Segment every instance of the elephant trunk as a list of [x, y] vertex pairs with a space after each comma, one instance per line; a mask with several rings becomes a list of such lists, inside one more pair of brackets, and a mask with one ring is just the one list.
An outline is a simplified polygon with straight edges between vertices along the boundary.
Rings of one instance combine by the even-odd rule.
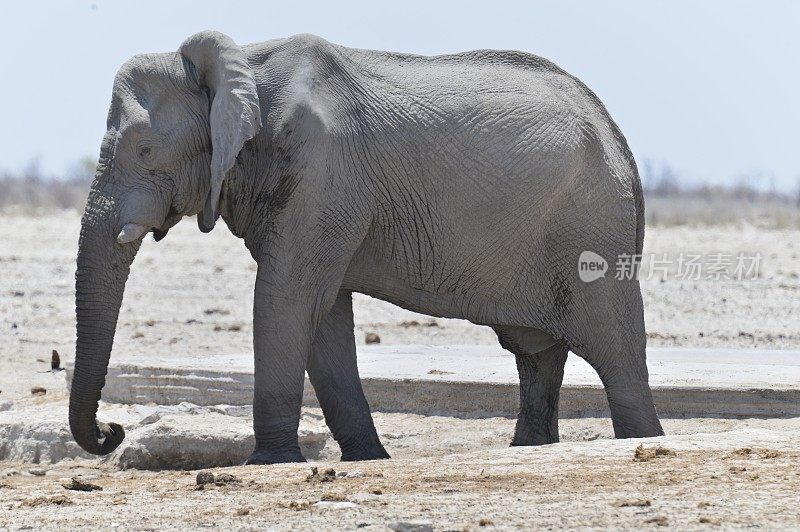
[[76, 354], [69, 406], [69, 424], [74, 438], [83, 449], [92, 454], [104, 455], [113, 451], [124, 440], [124, 430], [120, 425], [113, 423], [97, 423], [96, 416], [106, 374], [125, 285], [131, 265], [141, 243], [140, 239], [122, 245], [116, 241], [121, 225], [118, 201], [108, 188], [104, 188], [94, 182], [82, 220], [76, 274], [76, 306], [77, 328]]

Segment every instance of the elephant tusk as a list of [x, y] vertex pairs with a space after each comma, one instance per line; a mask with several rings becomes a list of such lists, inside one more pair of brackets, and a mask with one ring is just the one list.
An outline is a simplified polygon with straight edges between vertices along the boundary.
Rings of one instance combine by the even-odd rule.
[[127, 223], [122, 229], [117, 238], [117, 242], [121, 244], [129, 243], [142, 237], [149, 229], [149, 228], [139, 224], [133, 223]]

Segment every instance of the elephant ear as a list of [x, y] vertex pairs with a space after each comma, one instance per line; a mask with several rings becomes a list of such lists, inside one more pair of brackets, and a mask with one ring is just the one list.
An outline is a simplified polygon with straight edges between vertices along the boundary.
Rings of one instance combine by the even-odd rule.
[[253, 72], [248, 64], [243, 50], [229, 37], [219, 32], [203, 31], [188, 38], [180, 47], [179, 53], [194, 66], [198, 82], [208, 90], [211, 103], [209, 115], [212, 145], [211, 174], [210, 190], [198, 219], [198, 225], [203, 232], [211, 232], [219, 215], [219, 200], [223, 182], [227, 173], [233, 166], [244, 144], [255, 136], [262, 125], [258, 94]]

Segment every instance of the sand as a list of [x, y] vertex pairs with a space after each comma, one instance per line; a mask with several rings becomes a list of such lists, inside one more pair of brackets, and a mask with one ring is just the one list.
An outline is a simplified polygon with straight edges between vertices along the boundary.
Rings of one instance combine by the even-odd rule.
[[[108, 528], [174, 530], [191, 528], [309, 530], [355, 528], [382, 530], [397, 522], [427, 522], [436, 530], [459, 530], [531, 528], [637, 528], [664, 525], [685, 529], [715, 526], [785, 528], [800, 527], [796, 496], [800, 487], [800, 452], [795, 442], [800, 420], [664, 420], [670, 436], [643, 441], [603, 439], [610, 435], [608, 419], [562, 420], [563, 443], [537, 448], [507, 447], [514, 421], [500, 418], [466, 419], [376, 413], [376, 424], [392, 460], [351, 463], [328, 461], [299, 464], [222, 468], [211, 470], [214, 475], [233, 474], [239, 481], [197, 489], [196, 472], [119, 470], [87, 460], [66, 461], [56, 465], [0, 463], [0, 505], [3, 509], [3, 525], [10, 528], [61, 529], [88, 526]], [[102, 487], [102, 491], [83, 492], [66, 489], [61, 484], [77, 475], [82, 481]], [[325, 482], [325, 471], [330, 468], [351, 476]], [[314, 466], [321, 478], [311, 476]]]

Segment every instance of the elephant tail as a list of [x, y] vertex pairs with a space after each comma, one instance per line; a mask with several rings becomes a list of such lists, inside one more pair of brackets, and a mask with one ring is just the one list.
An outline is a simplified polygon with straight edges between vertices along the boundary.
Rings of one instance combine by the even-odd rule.
[[643, 249], [645, 226], [645, 210], [643, 192], [640, 178], [634, 162], [633, 165], [634, 172], [633, 187], [634, 203], [636, 214], [636, 254], [641, 256]]

